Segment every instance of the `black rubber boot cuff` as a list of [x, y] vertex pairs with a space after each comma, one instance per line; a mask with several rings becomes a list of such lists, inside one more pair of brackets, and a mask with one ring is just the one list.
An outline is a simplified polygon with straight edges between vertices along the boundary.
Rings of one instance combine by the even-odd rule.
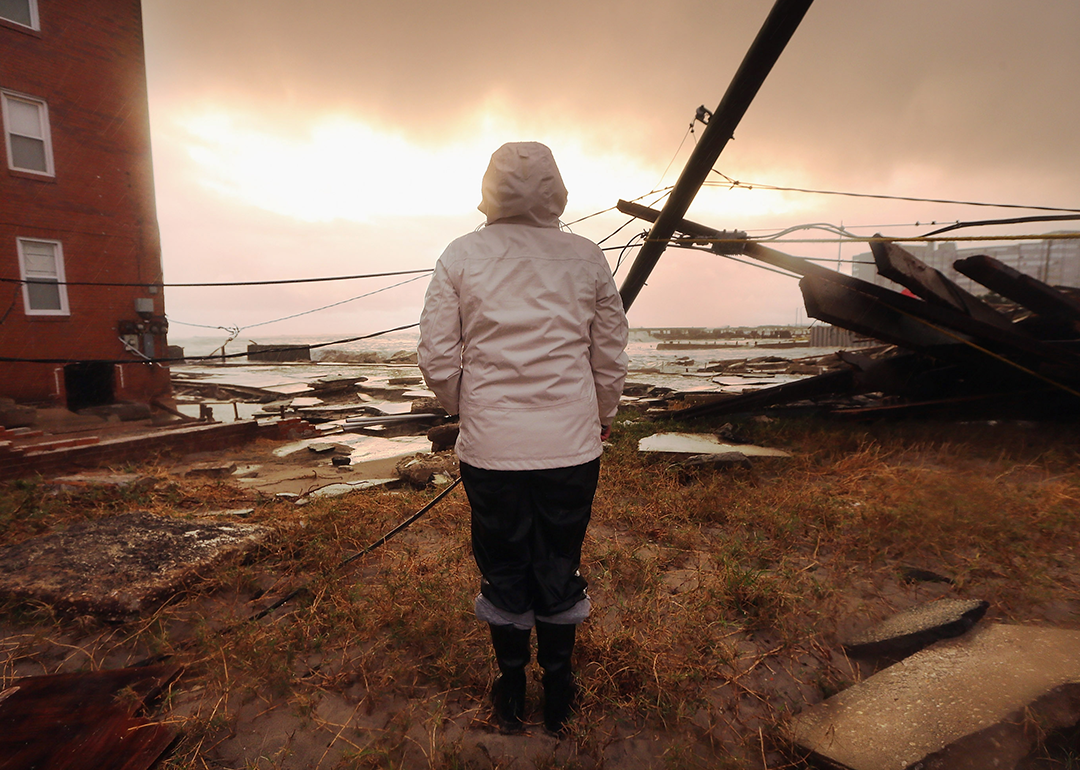
[[490, 625], [492, 642], [500, 675], [492, 688], [492, 697], [496, 720], [503, 732], [519, 732], [523, 726], [525, 706], [526, 680], [525, 669], [530, 659], [530, 639], [531, 631], [527, 629], [522, 630], [509, 625], [503, 626]]
[[538, 646], [537, 659], [545, 673], [542, 679], [544, 690], [544, 719], [546, 728], [556, 734], [563, 732], [574, 707], [577, 693], [577, 688], [574, 680], [571, 661], [576, 635], [576, 626], [544, 623], [538, 621], [536, 625]]

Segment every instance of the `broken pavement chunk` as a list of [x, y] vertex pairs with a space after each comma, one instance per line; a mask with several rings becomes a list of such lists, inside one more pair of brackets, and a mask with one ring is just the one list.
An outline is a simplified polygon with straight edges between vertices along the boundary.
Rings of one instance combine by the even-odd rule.
[[46, 482], [46, 487], [60, 492], [74, 492], [97, 488], [110, 488], [125, 490], [141, 486], [152, 486], [157, 482], [153, 477], [134, 473], [87, 472], [77, 474], [55, 477]]
[[229, 477], [237, 468], [236, 462], [226, 462], [224, 463], [203, 463], [195, 465], [188, 469], [185, 473], [185, 477], [196, 478], [200, 478], [219, 479]]
[[107, 617], [120, 617], [145, 611], [216, 565], [255, 546], [269, 535], [270, 529], [258, 525], [179, 520], [138, 511], [74, 524], [65, 529], [0, 549], [0, 597], [34, 600]]
[[853, 657], [905, 657], [939, 640], [959, 636], [970, 630], [983, 616], [989, 606], [989, 602], [977, 600], [941, 599], [907, 609], [856, 635], [843, 644], [845, 651]]
[[638, 446], [639, 452], [679, 455], [684, 459], [697, 455], [716, 455], [735, 452], [747, 457], [790, 457], [790, 454], [782, 450], [751, 445], [739, 445], [723, 443], [713, 435], [707, 434], [675, 433], [659, 433], [640, 439]]
[[380, 478], [376, 479], [367, 479], [329, 484], [313, 490], [309, 493], [295, 500], [296, 505], [306, 505], [311, 499], [340, 496], [352, 492], [392, 484], [400, 480], [396, 478]]
[[335, 444], [326, 442], [316, 442], [314, 443], [310, 443], [307, 447], [310, 452], [320, 454], [332, 452], [337, 448]]
[[792, 742], [830, 764], [851, 770], [901, 770], [918, 765], [926, 770], [947, 769], [1015, 768], [1036, 746], [1040, 729], [1048, 732], [1073, 726], [1080, 722], [1080, 632], [1049, 628], [989, 624], [962, 637], [938, 643], [886, 669], [796, 716], [788, 727]]

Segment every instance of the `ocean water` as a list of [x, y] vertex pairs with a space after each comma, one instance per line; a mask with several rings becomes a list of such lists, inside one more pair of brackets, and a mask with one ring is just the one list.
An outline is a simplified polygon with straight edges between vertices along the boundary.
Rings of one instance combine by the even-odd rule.
[[[687, 367], [701, 367], [711, 362], [726, 361], [767, 356], [791, 359], [825, 355], [835, 351], [831, 348], [770, 348], [764, 341], [759, 345], [753, 340], [730, 341], [735, 347], [689, 350], [657, 350], [657, 340], [638, 330], [632, 330], [627, 352], [633, 369], [657, 368], [674, 365], [679, 361], [687, 361]], [[374, 352], [386, 357], [400, 351], [415, 351], [419, 336], [417, 330], [407, 330], [347, 343], [336, 343], [344, 335], [261, 337], [253, 341], [263, 345], [293, 345], [335, 343], [312, 351], [312, 360], [318, 360], [323, 351], [336, 350], [356, 353]], [[224, 337], [170, 337], [170, 344], [183, 346], [187, 356], [203, 356], [219, 353]], [[237, 339], [228, 344], [225, 350], [227, 354], [244, 353], [248, 340]], [[238, 363], [246, 363], [246, 358], [232, 359]]]
[[[347, 343], [338, 343], [342, 336], [305, 337], [291, 336], [261, 337], [254, 341], [264, 345], [334, 344], [312, 350], [312, 357], [317, 365], [299, 364], [249, 364], [245, 357], [229, 359], [227, 367], [208, 362], [194, 362], [174, 368], [177, 374], [185, 373], [205, 379], [275, 389], [285, 393], [291, 389], [302, 390], [304, 383], [323, 377], [365, 376], [370, 381], [387, 380], [391, 377], [420, 376], [415, 366], [399, 365], [392, 367], [364, 364], [317, 363], [323, 351], [335, 350], [355, 353], [374, 352], [385, 358], [400, 351], [415, 351], [419, 333], [413, 329]], [[791, 381], [800, 377], [781, 374], [730, 377], [699, 371], [711, 363], [765, 357], [792, 359], [820, 356], [835, 352], [832, 348], [770, 348], [745, 339], [733, 347], [693, 350], [657, 350], [657, 341], [644, 332], [632, 330], [627, 350], [630, 361], [629, 381], [667, 387], [680, 391], [734, 391]], [[169, 343], [182, 346], [188, 356], [210, 355], [219, 352], [224, 337], [172, 337]], [[235, 340], [225, 347], [226, 354], [244, 353], [248, 340]]]

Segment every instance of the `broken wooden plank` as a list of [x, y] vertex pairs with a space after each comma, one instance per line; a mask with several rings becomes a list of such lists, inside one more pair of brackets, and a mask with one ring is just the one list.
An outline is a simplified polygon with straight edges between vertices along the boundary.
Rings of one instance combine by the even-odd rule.
[[124, 669], [52, 675], [16, 679], [0, 695], [0, 767], [11, 770], [36, 768], [40, 770], [95, 770], [106, 767], [127, 770], [145, 770], [155, 764], [173, 741], [176, 733], [170, 725], [138, 716], [183, 669], [175, 665], [156, 665]]
[[822, 267], [808, 261], [782, 253], [748, 240], [743, 253], [766, 263], [806, 276], [818, 277], [854, 290], [928, 327], [939, 331], [959, 342], [978, 344], [978, 349], [1019, 362], [1027, 362], [1027, 366], [1049, 363], [1058, 367], [1062, 375], [1074, 379], [1080, 378], [1080, 356], [1064, 348], [1043, 342], [1016, 328], [998, 328], [950, 308], [935, 305]]
[[[1080, 357], [1068, 350], [1045, 343], [1014, 327], [1003, 328], [984, 322], [951, 308], [938, 306], [823, 267], [807, 260], [789, 255], [749, 240], [741, 244], [743, 254], [775, 267], [806, 277], [811, 276], [844, 286], [879, 302], [885, 303], [894, 311], [932, 330], [936, 329], [956, 342], [977, 344], [983, 351], [990, 350], [997, 355], [1034, 365], [1044, 362], [1053, 364], [1057, 368], [1056, 375], [1080, 380]], [[680, 220], [678, 230], [693, 238], [715, 241], [726, 240], [728, 234], [688, 220]], [[620, 200], [618, 207], [620, 211], [653, 222], [660, 213], [648, 207]], [[731, 243], [717, 243], [717, 252], [730, 251]], [[903, 342], [895, 342], [900, 345], [907, 347]]]
[[853, 384], [853, 373], [849, 370], [840, 370], [731, 397], [668, 412], [658, 416], [675, 419], [696, 419], [701, 417], [757, 411], [774, 405], [808, 399], [825, 397], [849, 392]]
[[[1011, 321], [986, 303], [960, 287], [938, 270], [927, 265], [896, 243], [881, 241], [872, 241], [870, 245], [880, 275], [905, 287], [917, 296], [929, 302], [953, 309], [989, 324], [1001, 328], [1011, 328]], [[876, 238], [884, 237], [877, 233]]]
[[1070, 296], [1035, 278], [1020, 272], [991, 257], [984, 255], [976, 255], [953, 262], [956, 270], [1001, 296], [1011, 300], [1037, 314], [1074, 323], [1080, 322], [1080, 304]]
[[872, 297], [859, 292], [850, 287], [821, 276], [804, 276], [799, 283], [808, 316], [877, 339], [912, 350], [928, 352], [956, 346], [962, 342], [971, 342], [970, 338], [963, 335], [951, 336]]

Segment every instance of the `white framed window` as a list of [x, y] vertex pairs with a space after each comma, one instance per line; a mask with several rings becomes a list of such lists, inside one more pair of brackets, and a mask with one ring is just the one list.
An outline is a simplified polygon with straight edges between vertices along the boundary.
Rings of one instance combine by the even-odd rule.
[[29, 315], [70, 315], [65, 282], [62, 246], [60, 242], [33, 239], [17, 238], [17, 243], [21, 275], [23, 282], [23, 295], [25, 312]]
[[54, 172], [47, 105], [44, 101], [8, 92], [0, 92], [0, 97], [9, 169], [53, 176]]
[[0, 0], [0, 18], [36, 30], [40, 30], [37, 5], [37, 0]]

